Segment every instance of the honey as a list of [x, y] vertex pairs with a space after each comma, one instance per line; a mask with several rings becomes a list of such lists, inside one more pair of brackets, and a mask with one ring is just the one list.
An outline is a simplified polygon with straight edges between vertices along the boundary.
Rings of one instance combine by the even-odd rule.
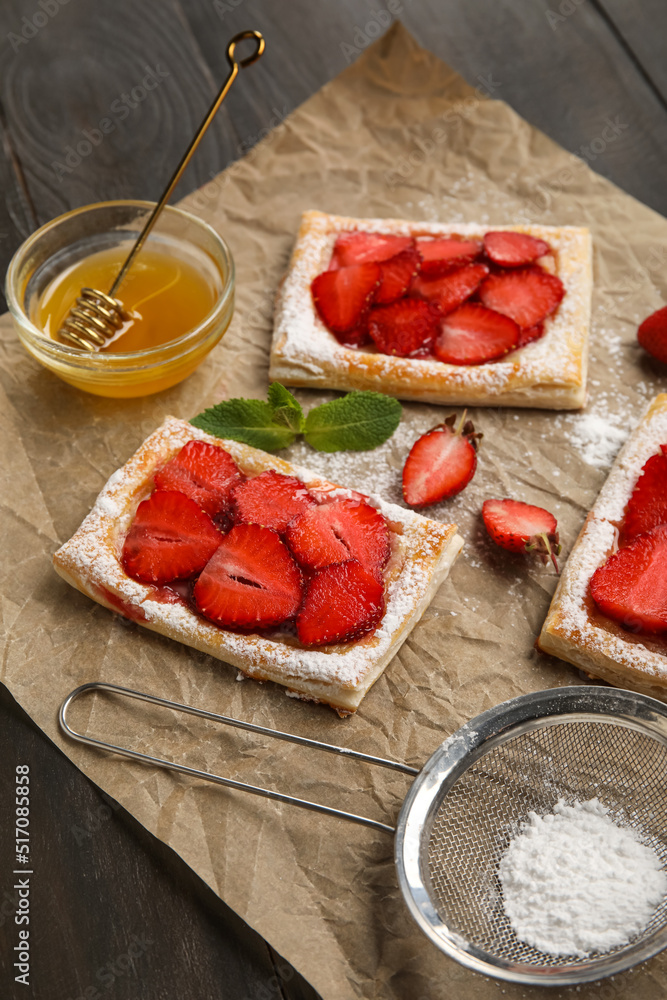
[[[100, 352], [107, 354], [136, 352], [158, 347], [180, 338], [194, 329], [211, 313], [220, 295], [221, 283], [216, 272], [179, 253], [176, 245], [149, 242], [136, 258], [116, 294], [123, 305], [127, 320]], [[58, 340], [57, 332], [84, 286], [109, 292], [130, 248], [123, 243], [94, 252], [66, 266], [48, 285], [36, 305], [34, 322], [51, 339]]]

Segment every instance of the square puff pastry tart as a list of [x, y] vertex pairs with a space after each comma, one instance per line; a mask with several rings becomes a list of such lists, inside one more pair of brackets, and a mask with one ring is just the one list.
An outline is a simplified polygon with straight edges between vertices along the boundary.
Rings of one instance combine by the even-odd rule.
[[650, 456], [657, 453], [661, 444], [667, 443], [667, 394], [661, 394], [651, 403], [634, 432], [621, 450], [569, 556], [537, 643], [541, 650], [559, 657], [581, 668], [591, 676], [601, 678], [616, 686], [629, 688], [667, 702], [667, 639], [633, 634], [599, 612], [590, 595], [589, 584], [594, 571], [604, 563], [615, 547], [626, 507], [644, 465]]
[[304, 213], [288, 271], [277, 296], [269, 377], [291, 386], [323, 387], [342, 390], [375, 390], [410, 400], [453, 405], [537, 407], [551, 409], [578, 409], [585, 401], [592, 281], [590, 232], [585, 228], [526, 225], [494, 227], [527, 234], [548, 241], [555, 254], [555, 271], [567, 291], [556, 313], [546, 319], [544, 336], [495, 362], [472, 366], [449, 365], [437, 360], [397, 357], [341, 345], [322, 323], [313, 304], [310, 287], [314, 278], [327, 269], [337, 235], [345, 231], [362, 231], [415, 236], [482, 238], [490, 227], [477, 224], [448, 225], [387, 219], [354, 219], [310, 211]]
[[191, 440], [204, 440], [225, 448], [242, 471], [251, 477], [269, 469], [299, 478], [307, 487], [320, 493], [344, 497], [353, 493], [269, 454], [234, 441], [219, 439], [171, 416], [144, 443], [126, 465], [112, 475], [79, 529], [54, 555], [54, 568], [66, 581], [107, 608], [118, 611], [142, 625], [231, 664], [251, 678], [280, 683], [294, 696], [327, 703], [344, 715], [354, 712], [370, 687], [396, 653], [433, 598], [463, 545], [456, 526], [439, 523], [376, 497], [369, 498], [389, 523], [391, 554], [385, 573], [385, 613], [375, 632], [357, 641], [316, 648], [303, 648], [292, 635], [245, 634], [224, 630], [196, 614], [183, 602], [165, 600], [159, 588], [135, 581], [125, 573], [120, 559], [125, 538], [139, 503], [151, 493], [153, 474]]

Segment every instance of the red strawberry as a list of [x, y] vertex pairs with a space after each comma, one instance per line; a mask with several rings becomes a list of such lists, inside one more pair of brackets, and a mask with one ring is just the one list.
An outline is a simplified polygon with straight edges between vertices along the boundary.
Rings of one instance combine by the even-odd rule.
[[517, 348], [523, 347], [527, 344], [540, 339], [544, 334], [544, 327], [543, 323], [540, 323], [535, 326], [528, 328], [519, 328], [519, 339], [517, 344]]
[[484, 250], [488, 258], [496, 264], [505, 267], [512, 267], [530, 264], [539, 258], [551, 252], [549, 244], [544, 241], [522, 233], [507, 231], [494, 231], [486, 234], [484, 238]]
[[341, 233], [335, 243], [331, 266], [335, 268], [370, 262], [380, 262], [385, 261], [407, 250], [413, 243], [412, 237], [354, 231]]
[[406, 298], [386, 306], [372, 308], [369, 318], [369, 334], [380, 352], [405, 357], [413, 355], [419, 351], [428, 351], [438, 331], [438, 313], [424, 300]]
[[636, 538], [631, 544], [620, 549], [610, 556], [606, 563], [595, 571], [590, 582], [591, 595], [602, 612], [632, 631], [644, 631], [652, 633], [667, 633], [667, 525], [662, 525]]
[[517, 346], [520, 332], [516, 323], [508, 317], [476, 303], [466, 303], [442, 319], [440, 334], [434, 344], [434, 354], [443, 362], [455, 365], [475, 365], [498, 359]]
[[411, 292], [419, 295], [431, 302], [443, 314], [447, 314], [465, 302], [477, 289], [482, 281], [489, 273], [489, 268], [482, 264], [473, 264], [458, 268], [436, 279], [426, 279], [419, 275], [412, 283]]
[[296, 620], [297, 635], [301, 642], [308, 646], [351, 641], [359, 638], [374, 629], [381, 619], [384, 612], [384, 589], [382, 583], [353, 558], [345, 562], [328, 566], [314, 576], [309, 583], [303, 603]]
[[482, 244], [476, 241], [466, 241], [454, 238], [427, 239], [417, 240], [417, 247], [422, 260], [420, 273], [426, 278], [437, 278], [452, 269], [474, 261], [482, 252]]
[[237, 628], [268, 627], [293, 619], [300, 605], [302, 596], [302, 580], [300, 572], [287, 548], [274, 530], [254, 524], [238, 524], [229, 531], [199, 577], [193, 591], [194, 601], [200, 613], [219, 625]]
[[272, 470], [268, 470], [247, 480], [233, 490], [232, 499], [235, 522], [253, 522], [282, 533], [291, 520], [316, 502], [301, 481], [293, 477], [284, 475]]
[[623, 535], [624, 545], [639, 535], [661, 525], [667, 524], [667, 445], [662, 445], [660, 453], [651, 456], [644, 465], [626, 508]]
[[489, 499], [484, 502], [482, 509], [483, 520], [488, 533], [495, 543], [512, 552], [535, 551], [545, 564], [550, 557], [558, 573], [558, 566], [555, 558], [560, 552], [557, 529], [557, 522], [553, 515], [542, 508], [519, 501], [508, 499]]
[[341, 345], [351, 347], [360, 347], [370, 342], [368, 327], [369, 312], [365, 312], [361, 320], [359, 325], [352, 330], [341, 333], [334, 331], [334, 335]]
[[389, 538], [387, 522], [381, 513], [367, 502], [346, 498], [310, 507], [287, 527], [286, 534], [287, 544], [299, 562], [307, 568], [318, 570], [330, 564], [340, 563], [352, 558], [361, 563], [365, 569], [379, 577], [389, 557]]
[[484, 305], [510, 317], [523, 328], [534, 327], [556, 310], [566, 292], [560, 278], [535, 267], [529, 267], [507, 272], [489, 275], [482, 284], [480, 290], [480, 298]]
[[410, 506], [422, 506], [447, 499], [459, 493], [473, 477], [477, 462], [476, 452], [482, 433], [475, 433], [472, 421], [466, 421], [466, 410], [455, 429], [456, 414], [452, 414], [445, 422], [421, 436], [412, 447], [403, 469], [403, 497]]
[[370, 305], [371, 298], [380, 280], [380, 267], [374, 263], [363, 263], [324, 272], [313, 280], [311, 287], [314, 303], [321, 319], [330, 330], [337, 334], [344, 334], [357, 328], [361, 323]]
[[647, 352], [660, 362], [667, 363], [667, 305], [653, 313], [643, 321], [638, 330], [638, 342]]
[[419, 270], [420, 258], [414, 246], [413, 246], [380, 264], [381, 272], [381, 283], [375, 294], [374, 299], [375, 304], [389, 304], [400, 298], [405, 294], [413, 279]]
[[243, 476], [228, 452], [216, 445], [203, 441], [191, 440], [161, 469], [155, 473], [154, 482], [157, 489], [162, 490], [178, 491], [193, 500], [209, 515], [213, 516], [226, 508], [233, 487], [243, 480]]
[[197, 503], [180, 492], [159, 490], [140, 503], [123, 546], [122, 561], [126, 573], [133, 578], [147, 583], [164, 584], [192, 576], [203, 568], [221, 543], [223, 537]]

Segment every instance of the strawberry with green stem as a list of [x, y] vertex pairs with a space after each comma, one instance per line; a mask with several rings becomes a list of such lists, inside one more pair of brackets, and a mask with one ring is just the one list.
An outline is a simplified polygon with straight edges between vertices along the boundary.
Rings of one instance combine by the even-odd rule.
[[551, 513], [542, 508], [512, 499], [488, 499], [483, 503], [482, 516], [487, 532], [494, 542], [509, 551], [535, 553], [545, 565], [551, 559], [558, 574], [559, 570], [556, 558], [561, 550], [557, 528], [557, 522]]

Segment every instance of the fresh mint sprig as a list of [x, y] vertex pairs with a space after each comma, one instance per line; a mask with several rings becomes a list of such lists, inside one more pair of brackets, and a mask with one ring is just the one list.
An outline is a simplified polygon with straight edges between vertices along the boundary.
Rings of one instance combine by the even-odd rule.
[[189, 422], [216, 437], [236, 440], [267, 451], [274, 451], [289, 446], [300, 433], [315, 450], [327, 452], [346, 450], [360, 451], [373, 449], [381, 444], [393, 434], [400, 421], [402, 411], [397, 399], [368, 391], [355, 391], [332, 401], [312, 408], [305, 417], [298, 401], [282, 384], [275, 382], [269, 386], [267, 401], [237, 398], [225, 401], [205, 410]]

